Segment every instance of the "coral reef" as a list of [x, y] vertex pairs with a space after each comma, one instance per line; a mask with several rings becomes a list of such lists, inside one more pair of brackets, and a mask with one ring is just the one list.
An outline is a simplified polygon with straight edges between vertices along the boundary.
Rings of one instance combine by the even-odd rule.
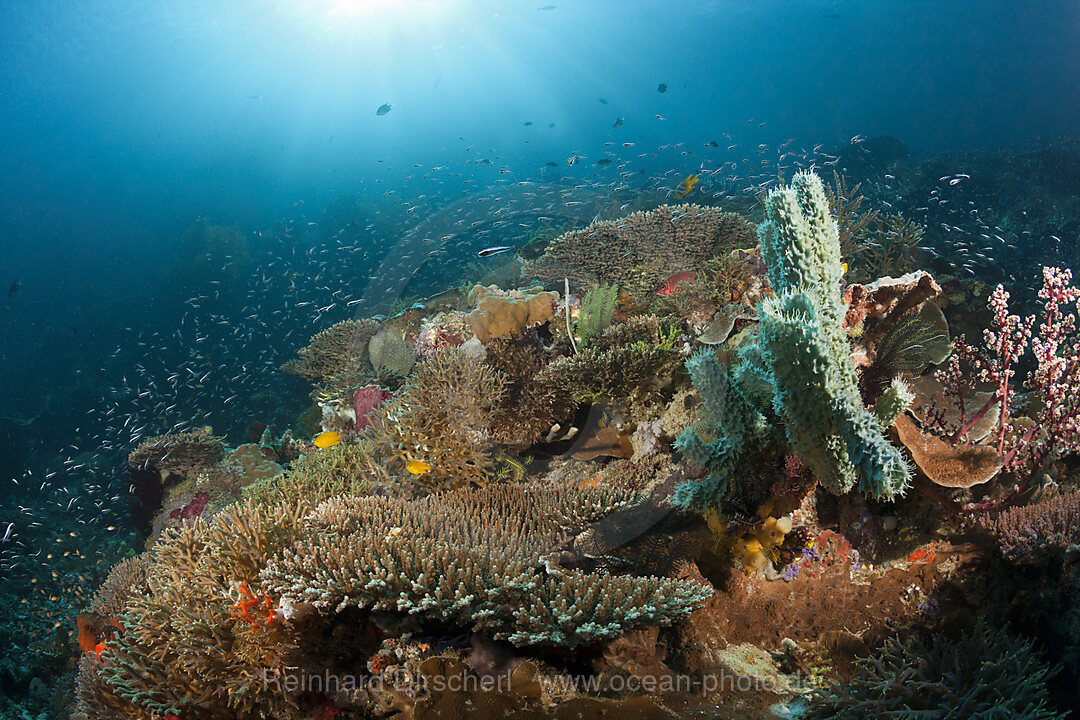
[[314, 449], [304, 453], [282, 474], [247, 485], [243, 490], [243, 497], [265, 504], [272, 505], [293, 498], [302, 498], [309, 503], [317, 503], [334, 496], [345, 494], [361, 495], [371, 491], [377, 472], [371, 448], [363, 442], [352, 444], [342, 443], [326, 449]]
[[384, 372], [388, 371], [400, 376], [407, 376], [416, 362], [416, 352], [414, 347], [406, 341], [403, 333], [400, 329], [392, 327], [384, 327], [372, 336], [368, 344], [368, 352], [371, 365], [376, 372]]
[[638, 300], [644, 300], [674, 274], [693, 269], [715, 255], [726, 253], [736, 247], [752, 247], [756, 242], [753, 229], [742, 217], [718, 209], [690, 204], [675, 206], [664, 205], [653, 210], [637, 212], [617, 221], [603, 221], [561, 235], [548, 245], [543, 256], [524, 265], [524, 275], [555, 283], [567, 278], [574, 287], [582, 288], [604, 283], [614, 283]]
[[566, 392], [550, 384], [539, 381], [536, 377], [551, 358], [536, 339], [526, 336], [517, 339], [499, 338], [489, 342], [484, 363], [507, 378], [506, 392], [495, 409], [491, 420], [492, 436], [497, 443], [518, 448], [525, 448], [539, 441], [555, 423], [571, 420], [578, 403]]
[[312, 396], [321, 401], [338, 401], [350, 395], [355, 388], [369, 383], [375, 379], [375, 372], [369, 360], [369, 344], [381, 327], [378, 321], [368, 318], [357, 320], [352, 319], [339, 322], [313, 336], [308, 345], [298, 350], [298, 357], [285, 363], [282, 367], [283, 371], [300, 376], [317, 384]]
[[384, 473], [401, 473], [410, 462], [421, 462], [430, 466], [430, 471], [415, 477], [418, 482], [433, 487], [455, 487], [488, 481], [492, 466], [490, 448], [494, 441], [492, 428], [496, 413], [506, 392], [507, 378], [496, 369], [476, 361], [459, 346], [440, 351], [418, 365], [404, 387], [371, 415], [369, 425], [361, 435], [370, 442], [374, 456], [385, 459]]
[[983, 622], [978, 622], [973, 628], [962, 631], [956, 637], [938, 633], [928, 643], [916, 635], [904, 641], [890, 639], [876, 656], [856, 661], [857, 672], [850, 680], [831, 686], [819, 694], [808, 717], [822, 720], [875, 717], [888, 717], [901, 719], [1006, 717], [1018, 720], [1050, 720], [1064, 716], [1048, 708], [1047, 679], [1051, 672], [1029, 642], [1017, 639]]
[[582, 300], [576, 328], [580, 344], [583, 348], [610, 326], [617, 306], [618, 288], [612, 284], [603, 284], [590, 289]]
[[653, 578], [616, 577], [565, 570], [538, 575], [534, 570], [542, 557], [558, 548], [561, 538], [632, 500], [632, 494], [607, 490], [531, 490], [518, 486], [494, 486], [447, 493], [412, 502], [381, 498], [345, 498], [326, 502], [305, 520], [313, 539], [300, 541], [262, 571], [261, 583], [275, 595], [339, 612], [351, 605], [404, 612], [472, 626], [518, 645], [537, 644], [574, 645], [617, 636], [640, 625], [665, 624], [688, 612], [712, 592], [703, 587]]
[[225, 452], [223, 438], [214, 436], [208, 428], [202, 428], [191, 432], [159, 436], [144, 441], [127, 457], [130, 469], [142, 472], [150, 469], [159, 473], [162, 482], [170, 482], [180, 479], [193, 477], [197, 473], [215, 466], [223, 459]]

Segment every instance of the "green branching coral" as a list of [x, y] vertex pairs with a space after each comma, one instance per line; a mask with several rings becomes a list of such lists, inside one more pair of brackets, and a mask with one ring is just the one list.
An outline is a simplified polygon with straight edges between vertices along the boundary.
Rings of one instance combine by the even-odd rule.
[[345, 494], [365, 494], [372, 489], [372, 480], [376, 472], [372, 449], [367, 442], [355, 443], [343, 443], [324, 449], [313, 449], [303, 454], [289, 466], [286, 472], [275, 477], [250, 484], [243, 489], [243, 496], [265, 504], [274, 504], [289, 498], [302, 498], [314, 505], [330, 497]]
[[677, 438], [675, 445], [687, 460], [710, 471], [705, 481], [687, 481], [677, 487], [673, 502], [679, 506], [698, 511], [706, 511], [717, 507], [721, 498], [728, 493], [737, 462], [747, 448], [761, 449], [775, 434], [764, 415], [748, 401], [728, 376], [727, 368], [718, 361], [711, 350], [700, 350], [685, 362], [693, 383], [704, 401], [706, 420], [696, 426], [684, 429]]
[[1049, 708], [1046, 681], [1051, 672], [1028, 641], [1015, 638], [981, 620], [971, 630], [962, 632], [958, 639], [937, 633], [929, 644], [916, 636], [906, 641], [888, 640], [878, 656], [857, 660], [855, 676], [845, 683], [832, 685], [819, 693], [807, 718], [818, 720], [840, 720], [889, 717], [898, 720], [970, 720], [974, 719], [1047, 720], [1064, 717]]
[[832, 219], [820, 179], [815, 174], [799, 173], [788, 187], [773, 191], [765, 201], [766, 220], [761, 229], [763, 255], [775, 296], [761, 303], [760, 343], [762, 359], [773, 389], [772, 408], [783, 421], [789, 442], [826, 488], [838, 494], [850, 491], [858, 480], [860, 490], [885, 500], [903, 492], [911, 473], [901, 453], [884, 438], [879, 420], [863, 406], [842, 323], [845, 310], [840, 293], [841, 264], [836, 222]]
[[340, 498], [323, 503], [305, 522], [305, 539], [279, 555], [263, 572], [260, 581], [276, 595], [338, 613], [350, 605], [401, 612], [468, 626], [518, 644], [576, 645], [614, 637], [639, 626], [670, 623], [709, 597], [711, 590], [693, 583], [655, 578], [613, 577], [554, 567], [538, 572], [546, 556], [559, 549], [567, 538], [614, 510], [634, 503], [635, 494], [628, 490], [545, 488], [496, 485], [478, 489], [452, 491], [413, 502], [388, 498]]
[[565, 391], [581, 402], [616, 402], [628, 399], [633, 403], [672, 375], [685, 356], [676, 346], [678, 329], [663, 326], [657, 316], [636, 316], [625, 323], [613, 325], [596, 338], [591, 346], [574, 355], [553, 361], [537, 376], [538, 380]]
[[430, 465], [430, 471], [416, 476], [417, 481], [431, 487], [447, 488], [487, 482], [491, 469], [492, 425], [506, 390], [507, 378], [503, 373], [481, 362], [459, 348], [448, 348], [438, 352], [418, 366], [402, 390], [373, 414], [362, 438], [370, 443], [375, 456], [385, 460], [385, 472], [402, 473], [409, 462], [418, 461]]

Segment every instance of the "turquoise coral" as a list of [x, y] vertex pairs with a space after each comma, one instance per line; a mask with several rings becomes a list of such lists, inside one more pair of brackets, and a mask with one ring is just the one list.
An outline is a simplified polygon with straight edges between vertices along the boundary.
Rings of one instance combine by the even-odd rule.
[[790, 444], [828, 490], [840, 494], [850, 491], [858, 480], [859, 489], [878, 498], [891, 499], [905, 490], [911, 472], [901, 452], [881, 434], [903, 398], [897, 388], [883, 405], [880, 419], [863, 405], [843, 328], [844, 306], [840, 292], [841, 266], [838, 235], [820, 179], [811, 173], [798, 173], [789, 186], [772, 192], [765, 201], [766, 221], [761, 227], [763, 253], [775, 295], [760, 304], [760, 331], [761, 357], [774, 390], [771, 405], [784, 424]]

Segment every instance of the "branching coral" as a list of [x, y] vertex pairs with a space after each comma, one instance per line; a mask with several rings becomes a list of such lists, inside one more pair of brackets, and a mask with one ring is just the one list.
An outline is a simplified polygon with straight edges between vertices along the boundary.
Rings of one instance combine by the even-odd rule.
[[370, 446], [366, 443], [343, 443], [324, 449], [315, 449], [307, 452], [291, 464], [284, 474], [246, 486], [243, 491], [243, 496], [263, 503], [274, 504], [289, 498], [302, 498], [311, 503], [316, 503], [333, 496], [344, 494], [364, 494], [372, 490], [372, 480], [376, 475], [376, 467]]
[[856, 660], [856, 675], [846, 682], [832, 685], [819, 693], [808, 717], [819, 720], [838, 720], [887, 717], [908, 720], [920, 718], [1006, 718], [1012, 720], [1051, 720], [1062, 716], [1048, 708], [1049, 694], [1046, 681], [1051, 672], [1029, 642], [1017, 639], [984, 622], [979, 622], [970, 630], [961, 632], [958, 638], [937, 633], [928, 644], [916, 636], [903, 642], [891, 638], [877, 656]]
[[420, 363], [401, 391], [372, 414], [369, 427], [363, 431], [363, 437], [370, 441], [375, 457], [386, 458], [386, 472], [401, 473], [410, 462], [417, 461], [430, 466], [430, 471], [416, 476], [418, 482], [431, 487], [454, 487], [487, 481], [491, 468], [492, 424], [506, 391], [507, 378], [500, 371], [481, 363], [460, 348], [447, 348]]
[[922, 243], [924, 234], [924, 227], [896, 214], [889, 214], [875, 222], [874, 228], [859, 239], [854, 252], [853, 262], [871, 278], [903, 275], [911, 270], [916, 251]]
[[646, 393], [668, 379], [684, 358], [683, 352], [674, 346], [678, 330], [662, 326], [657, 316], [635, 316], [626, 322], [613, 325], [595, 340], [591, 346], [572, 356], [557, 359], [546, 366], [538, 376], [538, 380], [560, 390], [570, 393], [576, 400], [594, 403], [600, 401], [616, 404], [624, 401], [637, 402]]
[[311, 536], [280, 555], [262, 574], [262, 582], [276, 594], [338, 612], [351, 605], [404, 612], [467, 625], [515, 643], [574, 645], [614, 637], [641, 625], [665, 624], [686, 613], [708, 596], [709, 590], [693, 584], [654, 578], [612, 577], [563, 569], [546, 576], [535, 571], [543, 556], [555, 550], [572, 533], [633, 500], [633, 493], [613, 490], [532, 489], [521, 486], [492, 486], [480, 489], [454, 491], [412, 502], [383, 498], [343, 498], [326, 502], [307, 518]]
[[294, 502], [267, 507], [246, 502], [231, 506], [211, 520], [168, 531], [156, 548], [146, 576], [146, 593], [132, 593], [123, 605], [122, 630], [106, 643], [99, 656], [87, 653], [81, 663], [77, 689], [81, 708], [90, 720], [110, 720], [117, 717], [148, 719], [172, 714], [193, 720], [223, 720], [257, 714], [286, 717], [287, 708], [298, 700], [282, 696], [263, 674], [284, 666], [284, 657], [298, 638], [272, 613], [276, 603], [253, 581], [271, 556], [296, 541], [307, 504]]
[[852, 258], [859, 250], [860, 239], [867, 229], [877, 223], [880, 217], [878, 212], [874, 210], [860, 212], [865, 197], [858, 194], [861, 187], [861, 182], [849, 189], [844, 178], [834, 171], [834, 184], [824, 189], [829, 209], [836, 220], [840, 253], [843, 258]]
[[1007, 508], [999, 513], [980, 517], [979, 521], [996, 539], [1002, 552], [1007, 559], [1020, 562], [1036, 562], [1071, 552], [1080, 551], [1080, 491], [1063, 495], [1057, 495], [1027, 506]]
[[614, 283], [639, 300], [647, 299], [673, 273], [694, 269], [714, 255], [727, 252], [736, 247], [752, 247], [755, 243], [754, 231], [744, 219], [716, 208], [693, 205], [663, 206], [653, 210], [638, 212], [616, 221], [603, 221], [563, 234], [550, 243], [542, 257], [525, 265], [525, 275], [552, 282], [568, 278], [574, 287], [589, 287], [602, 283]]
[[549, 384], [538, 381], [536, 377], [548, 360], [547, 354], [534, 338], [525, 337], [516, 339], [502, 338], [492, 340], [487, 347], [487, 355], [484, 362], [507, 378], [506, 392], [493, 414], [491, 425], [493, 437], [497, 443], [523, 449], [535, 443], [557, 422], [561, 423], [572, 417], [578, 403], [568, 393]]

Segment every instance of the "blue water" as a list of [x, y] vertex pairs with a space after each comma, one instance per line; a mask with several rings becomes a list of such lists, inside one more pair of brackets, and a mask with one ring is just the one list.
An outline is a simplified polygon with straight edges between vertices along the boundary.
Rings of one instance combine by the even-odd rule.
[[[919, 158], [943, 152], [1008, 148], [1075, 132], [1080, 110], [1080, 5], [1071, 0], [892, 2], [502, 0], [279, 0], [161, 3], [129, 0], [74, 3], [11, 0], [0, 8], [0, 286], [11, 286], [0, 320], [0, 485], [10, 489], [0, 533], [13, 521], [12, 539], [28, 536], [27, 522], [62, 509], [77, 523], [121, 522], [122, 458], [142, 437], [207, 423], [239, 443], [253, 418], [284, 428], [307, 404], [308, 386], [277, 371], [312, 334], [362, 308], [407, 292], [461, 282], [460, 273], [441, 278], [456, 257], [459, 269], [483, 245], [521, 244], [545, 212], [537, 198], [561, 190], [593, 196], [624, 189], [671, 188], [690, 172], [710, 171], [701, 202], [741, 193], [785, 168], [874, 136], [895, 135]], [[247, 259], [215, 256], [223, 267], [196, 274], [182, 237], [197, 220], [234, 229], [247, 245]], [[564, 205], [557, 221], [588, 222]], [[26, 545], [4, 554], [5, 567], [18, 563]]]

